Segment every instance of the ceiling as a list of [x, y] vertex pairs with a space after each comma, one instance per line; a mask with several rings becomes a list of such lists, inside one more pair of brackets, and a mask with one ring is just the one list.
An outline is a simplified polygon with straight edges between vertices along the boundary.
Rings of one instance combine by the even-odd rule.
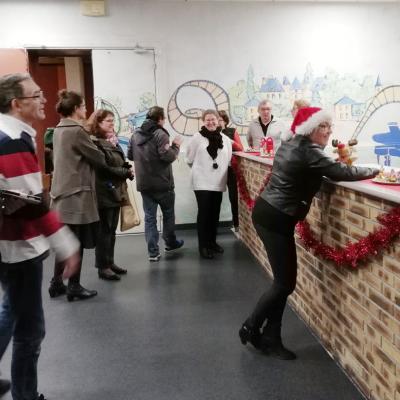
[[297, 3], [304, 2], [339, 3], [400, 3], [400, 0], [155, 0], [161, 2], [187, 2], [191, 3], [200, 2], [239, 2], [243, 3], [260, 2], [268, 2], [272, 3], [276, 2]]

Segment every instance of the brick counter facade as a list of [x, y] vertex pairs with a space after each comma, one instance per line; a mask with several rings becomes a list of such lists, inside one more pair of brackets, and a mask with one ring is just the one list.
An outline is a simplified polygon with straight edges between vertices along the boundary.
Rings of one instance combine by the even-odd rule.
[[[334, 359], [338, 361], [368, 399], [381, 400], [400, 400], [400, 239], [390, 249], [372, 259], [358, 269], [353, 270], [346, 267], [338, 267], [332, 263], [315, 257], [304, 248], [297, 236], [298, 274], [297, 287], [290, 299], [291, 306], [297, 312], [320, 339], [324, 346]], [[396, 204], [334, 185], [326, 184], [314, 199], [312, 207], [307, 218], [316, 236], [326, 244], [343, 247], [348, 241], [357, 241], [378, 226], [377, 216], [391, 209]], [[271, 273], [264, 248], [253, 227], [251, 220], [251, 213], [244, 202], [239, 201], [240, 223], [240, 237], [267, 272]], [[260, 189], [265, 175], [269, 173], [271, 167], [262, 163], [244, 158], [238, 157], [239, 167], [246, 180], [251, 197], [255, 198]]]

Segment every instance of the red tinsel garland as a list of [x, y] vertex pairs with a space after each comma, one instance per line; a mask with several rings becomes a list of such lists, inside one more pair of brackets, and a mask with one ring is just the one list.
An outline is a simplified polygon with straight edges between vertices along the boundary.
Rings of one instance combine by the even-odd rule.
[[240, 197], [245, 203], [250, 212], [254, 207], [256, 201], [266, 186], [270, 178], [270, 174], [266, 175], [262, 184], [259, 190], [255, 199], [252, 199], [248, 191], [245, 178], [241, 172], [237, 163], [232, 161], [232, 167], [235, 173]]
[[[378, 252], [389, 247], [392, 242], [400, 235], [400, 206], [392, 209], [389, 213], [380, 215], [378, 220], [383, 226], [357, 242], [348, 244], [343, 248], [335, 248], [325, 244], [315, 238], [308, 223], [304, 221], [299, 222], [296, 228], [297, 232], [307, 249], [312, 249], [315, 255], [327, 260], [335, 262], [337, 266], [349, 265], [355, 269], [358, 263], [378, 254]], [[240, 197], [245, 203], [250, 211], [253, 208], [256, 200], [251, 198], [247, 188], [246, 181], [237, 164], [234, 162], [232, 166], [236, 174], [237, 181]], [[258, 193], [258, 197], [264, 189], [270, 179], [270, 173], [265, 178]]]
[[313, 250], [315, 255], [319, 256], [324, 259], [335, 262], [338, 266], [349, 265], [355, 269], [358, 263], [378, 254], [378, 252], [389, 247], [392, 242], [400, 235], [400, 207], [395, 207], [387, 214], [378, 216], [378, 220], [383, 226], [357, 242], [348, 244], [343, 248], [334, 248], [319, 241], [315, 238], [307, 221], [303, 221], [298, 223], [296, 228], [298, 233], [306, 248]]

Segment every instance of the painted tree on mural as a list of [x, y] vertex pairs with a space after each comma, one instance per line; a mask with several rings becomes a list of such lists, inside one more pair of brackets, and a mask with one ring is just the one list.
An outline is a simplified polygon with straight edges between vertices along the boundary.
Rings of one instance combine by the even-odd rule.
[[250, 100], [254, 98], [256, 91], [255, 79], [254, 72], [252, 65], [249, 65], [247, 72], [247, 99]]
[[247, 90], [247, 82], [244, 80], [239, 80], [235, 86], [228, 89], [229, 98], [230, 102], [230, 109], [231, 115], [234, 120], [238, 122], [242, 122], [245, 118], [245, 114], [246, 110], [244, 105], [245, 105], [248, 99]]
[[306, 70], [304, 75], [303, 84], [306, 84], [311, 85], [314, 80], [313, 70], [311, 65], [309, 62], [306, 67]]
[[150, 92], [145, 92], [140, 96], [139, 101], [138, 108], [138, 112], [142, 112], [149, 109], [151, 107], [157, 104], [156, 103], [156, 102], [154, 93]]

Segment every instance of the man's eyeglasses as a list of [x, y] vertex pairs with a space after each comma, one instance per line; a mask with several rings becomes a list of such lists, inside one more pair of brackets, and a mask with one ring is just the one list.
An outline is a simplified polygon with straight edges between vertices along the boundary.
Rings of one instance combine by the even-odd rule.
[[43, 99], [44, 97], [43, 91], [42, 91], [38, 92], [38, 93], [31, 96], [22, 96], [16, 98], [18, 99]]

